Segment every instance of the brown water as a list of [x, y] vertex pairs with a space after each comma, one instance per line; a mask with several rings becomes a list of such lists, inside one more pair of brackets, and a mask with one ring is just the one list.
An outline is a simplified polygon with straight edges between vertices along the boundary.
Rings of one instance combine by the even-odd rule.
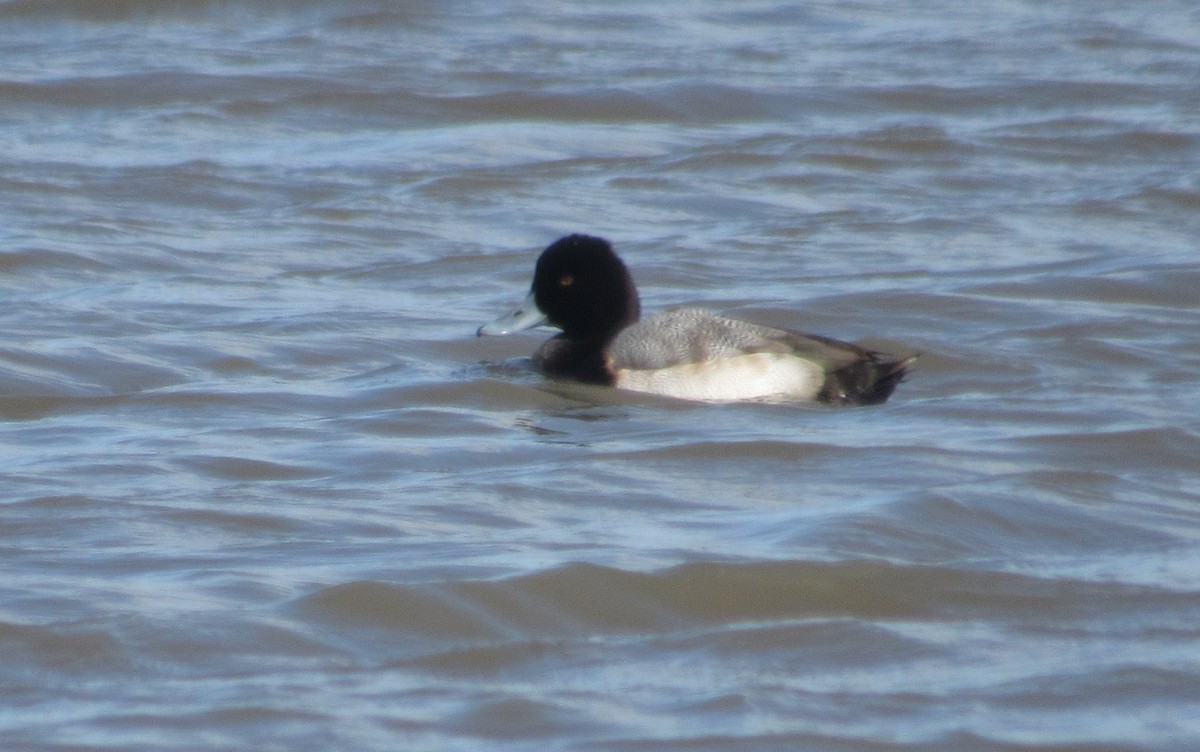
[[[192, 2], [0, 1], [0, 728], [3, 750], [1192, 750], [1200, 747], [1200, 9], [1192, 2], [750, 3]], [[540, 336], [476, 340], [474, 329], [521, 298], [540, 248], [574, 230], [610, 236], [632, 266], [649, 312], [682, 302], [925, 357], [886, 406], [838, 411], [785, 405], [693, 405], [543, 381], [527, 361]]]

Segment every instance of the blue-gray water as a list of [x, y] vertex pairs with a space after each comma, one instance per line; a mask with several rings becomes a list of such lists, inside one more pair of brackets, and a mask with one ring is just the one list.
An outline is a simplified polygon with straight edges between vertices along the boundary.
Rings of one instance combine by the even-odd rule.
[[[811, 3], [229, 2], [1, 0], [0, 24], [0, 737], [4, 750], [806, 750], [842, 752], [1195, 750], [1200, 743], [1200, 13], [1194, 2]], [[575, 230], [611, 237], [634, 270], [648, 312], [684, 302], [924, 358], [886, 406], [838, 411], [787, 405], [698, 405], [543, 382], [527, 361], [541, 336], [477, 340], [474, 329], [522, 298], [538, 251]]]

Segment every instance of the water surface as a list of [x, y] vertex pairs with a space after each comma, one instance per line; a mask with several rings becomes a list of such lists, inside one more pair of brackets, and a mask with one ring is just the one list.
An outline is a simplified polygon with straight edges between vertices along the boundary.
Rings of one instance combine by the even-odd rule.
[[[10, 750], [306, 749], [409, 750], [1190, 750], [1200, 744], [1200, 416], [1195, 407], [1200, 367], [1200, 97], [1200, 12], [1190, 2], [891, 6], [887, 3], [597, 4], [0, 1], [0, 489], [0, 730]], [[541, 336], [477, 340], [474, 329], [523, 297], [537, 252], [560, 235], [578, 231], [609, 236], [632, 267], [648, 311], [685, 303], [924, 357], [888, 405], [845, 411], [783, 404], [699, 405], [543, 381], [527, 360]]]

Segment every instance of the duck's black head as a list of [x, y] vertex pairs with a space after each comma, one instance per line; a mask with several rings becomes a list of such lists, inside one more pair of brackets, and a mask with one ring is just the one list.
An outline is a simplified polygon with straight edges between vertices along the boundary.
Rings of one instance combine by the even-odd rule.
[[536, 305], [547, 317], [548, 323], [561, 328], [567, 339], [608, 341], [624, 328], [637, 321], [640, 313], [639, 299], [632, 276], [606, 239], [577, 234], [564, 237], [553, 243], [542, 253], [537, 262], [532, 287]]

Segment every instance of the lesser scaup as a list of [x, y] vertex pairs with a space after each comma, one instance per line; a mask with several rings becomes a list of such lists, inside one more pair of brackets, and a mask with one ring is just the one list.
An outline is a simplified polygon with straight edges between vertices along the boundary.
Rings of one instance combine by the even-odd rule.
[[538, 259], [529, 297], [518, 310], [478, 329], [478, 335], [508, 334], [546, 323], [563, 331], [540, 346], [533, 357], [536, 365], [544, 375], [691, 400], [726, 401], [778, 398], [841, 405], [865, 405], [885, 402], [916, 357], [895, 360], [843, 341], [724, 318], [694, 307], [673, 310], [641, 320], [637, 289], [627, 268], [605, 239], [577, 234], [558, 239]]

